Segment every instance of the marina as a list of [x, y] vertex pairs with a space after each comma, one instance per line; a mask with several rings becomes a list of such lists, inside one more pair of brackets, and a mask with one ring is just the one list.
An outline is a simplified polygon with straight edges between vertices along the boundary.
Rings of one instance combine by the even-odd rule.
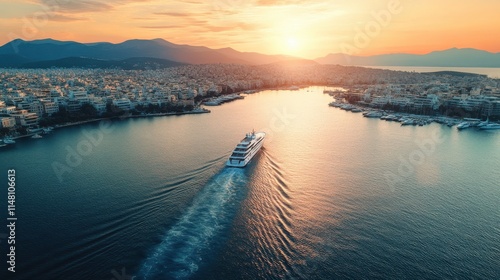
[[387, 121], [399, 122], [403, 126], [422, 126], [434, 123], [442, 124], [451, 127], [455, 126], [459, 130], [463, 130], [469, 128], [476, 128], [480, 130], [493, 130], [500, 129], [500, 124], [495, 122], [490, 122], [489, 120], [481, 121], [480, 119], [470, 118], [465, 118], [461, 119], [457, 118], [441, 116], [432, 116], [420, 115], [397, 112], [362, 107], [347, 103], [346, 103], [336, 101], [329, 103], [329, 106], [356, 113], [359, 112], [363, 112], [362, 117], [379, 119]]
[[224, 95], [219, 97], [213, 98], [203, 102], [204, 105], [209, 106], [218, 106], [224, 103], [232, 101], [239, 99], [244, 99], [244, 96], [242, 96], [239, 94], [230, 94], [228, 95]]

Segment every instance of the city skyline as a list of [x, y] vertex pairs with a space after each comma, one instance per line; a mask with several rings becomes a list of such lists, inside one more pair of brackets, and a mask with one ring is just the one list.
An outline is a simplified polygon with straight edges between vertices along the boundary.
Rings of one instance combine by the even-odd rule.
[[161, 38], [173, 43], [204, 46], [215, 48], [230, 47], [239, 51], [269, 54], [283, 54], [312, 59], [324, 56], [330, 53], [345, 53], [363, 56], [392, 53], [403, 53], [422, 54], [452, 48], [474, 48], [496, 53], [500, 51], [500, 39], [493, 35], [498, 24], [494, 14], [500, 7], [500, 3], [489, 0], [478, 1], [473, 3], [445, 1], [434, 3], [427, 1], [414, 2], [402, 0], [353, 1], [349, 3], [334, 1], [310, 1], [306, 4], [291, 0], [275, 1], [262, 0], [256, 1], [171, 1], [164, 3], [155, 0], [73, 1], [63, 0], [25, 0], [14, 3], [0, 0], [0, 5], [4, 7], [0, 13], [0, 29], [5, 34], [0, 39], [2, 45], [14, 39], [32, 40], [48, 38], [89, 43], [103, 41], [117, 43], [130, 39], [146, 39]]

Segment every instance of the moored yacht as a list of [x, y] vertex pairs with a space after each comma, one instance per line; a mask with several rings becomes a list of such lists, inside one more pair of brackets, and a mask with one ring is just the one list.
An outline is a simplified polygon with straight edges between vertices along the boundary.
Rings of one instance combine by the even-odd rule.
[[457, 125], [457, 129], [461, 130], [467, 128], [471, 127], [470, 126], [470, 123], [468, 122], [461, 122], [461, 123]]
[[252, 131], [251, 133], [247, 133], [245, 137], [236, 147], [226, 163], [226, 166], [231, 167], [245, 167], [248, 163], [259, 150], [262, 146], [264, 141], [265, 136], [265, 132], [257, 132]]
[[15, 140], [10, 137], [8, 137], [6, 136], [3, 140], [4, 143], [7, 144], [15, 144], [16, 142]]
[[367, 112], [363, 113], [363, 116], [369, 118], [379, 118], [383, 116], [384, 114], [382, 112], [376, 111], [369, 111], [371, 112]]
[[487, 124], [478, 128], [481, 130], [493, 130], [500, 129], [500, 124], [494, 123], [490, 123], [488, 124]]

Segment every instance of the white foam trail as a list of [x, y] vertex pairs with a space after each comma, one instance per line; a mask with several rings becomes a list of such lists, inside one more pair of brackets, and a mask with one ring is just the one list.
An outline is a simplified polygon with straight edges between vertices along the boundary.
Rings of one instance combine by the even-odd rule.
[[234, 215], [237, 195], [245, 185], [247, 181], [243, 169], [226, 168], [210, 180], [179, 220], [165, 235], [162, 242], [157, 246], [143, 264], [139, 272], [139, 279], [182, 279], [187, 278], [197, 271], [199, 266], [203, 260], [202, 257], [214, 240], [230, 223]]

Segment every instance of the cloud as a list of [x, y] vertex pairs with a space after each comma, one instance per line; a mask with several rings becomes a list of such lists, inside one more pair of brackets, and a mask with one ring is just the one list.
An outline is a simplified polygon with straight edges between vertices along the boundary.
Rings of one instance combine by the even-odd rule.
[[67, 22], [78, 21], [89, 20], [86, 18], [73, 16], [69, 16], [61, 14], [55, 13], [53, 13], [49, 15], [49, 20], [53, 21], [62, 22]]
[[178, 0], [178, 2], [190, 4], [194, 4], [198, 5], [201, 4], [205, 4], [205, 1], [201, 1], [189, 0]]
[[60, 0], [37, 0], [42, 4], [48, 7], [53, 11], [68, 12], [78, 13], [85, 12], [99, 12], [113, 10], [117, 6], [128, 4], [130, 3], [145, 2], [150, 0], [82, 0], [78, 1]]
[[213, 13], [207, 12], [155, 12], [152, 14], [157, 15], [167, 16], [174, 17], [191, 17], [204, 16], [208, 16], [212, 14]]
[[187, 17], [193, 15], [189, 13], [173, 12], [156, 12], [152, 14], [159, 15], [169, 16], [176, 17]]
[[301, 3], [305, 2], [304, 1], [296, 0], [258, 0], [257, 3], [258, 6], [274, 6], [289, 5], [293, 5]]
[[179, 28], [183, 28], [183, 26], [173, 25], [159, 25], [157, 26], [140, 26], [140, 28], [151, 29], [170, 29]]
[[213, 26], [208, 25], [203, 27], [205, 29], [211, 32], [222, 32], [240, 29], [241, 30], [248, 31], [256, 29], [256, 26], [251, 24], [243, 23], [235, 23], [230, 25], [224, 26]]

